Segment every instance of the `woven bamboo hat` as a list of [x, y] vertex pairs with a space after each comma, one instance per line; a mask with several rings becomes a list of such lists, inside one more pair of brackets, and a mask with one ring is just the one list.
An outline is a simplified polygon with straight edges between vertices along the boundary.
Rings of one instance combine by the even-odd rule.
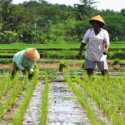
[[26, 48], [25, 56], [32, 60], [36, 61], [40, 59], [40, 55], [38, 51], [36, 50], [38, 49], [32, 48], [28, 48], [27, 50]]
[[104, 26], [105, 22], [104, 19], [99, 15], [91, 17], [90, 22], [91, 24], [94, 20], [95, 21], [102, 23]]

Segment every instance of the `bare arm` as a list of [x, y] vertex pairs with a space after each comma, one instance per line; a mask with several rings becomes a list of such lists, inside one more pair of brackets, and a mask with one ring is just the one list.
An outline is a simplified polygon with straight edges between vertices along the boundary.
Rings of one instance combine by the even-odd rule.
[[107, 44], [104, 40], [104, 54], [107, 54], [108, 53], [109, 45], [110, 44]]
[[82, 52], [85, 46], [88, 42], [89, 38], [90, 29], [88, 29], [84, 35], [82, 39], [81, 43], [78, 54], [77, 55], [78, 58], [81, 58], [82, 54]]
[[104, 51], [105, 49], [104, 53], [107, 53], [110, 45], [110, 40], [109, 35], [107, 31], [103, 32], [105, 33], [104, 40], [103, 39], [104, 47]]
[[80, 58], [81, 58], [82, 54], [82, 52], [86, 44], [85, 43], [81, 43], [77, 57]]

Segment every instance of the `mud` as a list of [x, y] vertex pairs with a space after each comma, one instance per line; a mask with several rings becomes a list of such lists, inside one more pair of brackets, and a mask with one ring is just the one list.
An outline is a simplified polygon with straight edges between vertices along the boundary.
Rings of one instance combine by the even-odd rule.
[[30, 102], [24, 117], [23, 125], [38, 125], [39, 123], [39, 114], [40, 108], [39, 110], [40, 106], [41, 98], [41, 94], [43, 87], [44, 86], [43, 81], [40, 81], [37, 85], [35, 90], [34, 91], [33, 95]]
[[67, 84], [63, 82], [52, 82], [49, 86], [49, 105], [48, 114], [47, 125], [91, 125], [87, 117], [85, 112], [80, 105], [77, 100], [75, 96], [68, 88]]

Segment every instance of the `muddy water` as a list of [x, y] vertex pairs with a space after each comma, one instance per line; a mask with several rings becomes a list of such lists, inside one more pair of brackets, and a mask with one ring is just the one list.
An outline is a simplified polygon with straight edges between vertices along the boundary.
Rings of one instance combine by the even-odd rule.
[[82, 109], [75, 96], [68, 88], [67, 84], [63, 82], [51, 82], [49, 86], [49, 105], [48, 114], [47, 125], [90, 125], [90, 123], [88, 119], [84, 110]]
[[40, 101], [42, 89], [43, 89], [43, 81], [42, 81], [37, 84], [39, 85], [37, 85], [32, 97], [30, 102], [29, 107], [28, 107], [24, 117], [23, 125], [38, 125], [39, 123], [39, 114], [40, 102], [42, 101]]

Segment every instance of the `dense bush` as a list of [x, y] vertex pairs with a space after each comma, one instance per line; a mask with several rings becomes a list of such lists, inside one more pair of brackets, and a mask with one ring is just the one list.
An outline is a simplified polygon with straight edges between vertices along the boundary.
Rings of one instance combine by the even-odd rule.
[[121, 15], [122, 14], [117, 14], [113, 13], [112, 15], [109, 14], [105, 16], [105, 18], [107, 25], [106, 23], [106, 28], [107, 28], [110, 34], [111, 40], [125, 40], [125, 34], [124, 36], [125, 32], [125, 16]]
[[3, 31], [5, 32], [0, 32], [0, 43], [8, 43], [17, 42], [18, 40], [18, 34], [16, 32], [8, 31]]
[[[84, 33], [89, 26], [89, 21], [90, 17], [99, 14], [103, 16], [106, 23], [105, 27], [109, 32], [111, 40], [125, 40], [125, 13], [123, 8], [120, 12], [115, 12], [110, 10], [100, 11], [91, 6], [91, 0], [82, 1], [81, 4], [75, 5], [73, 7], [64, 5], [60, 5], [56, 4], [55, 5], [51, 4], [48, 3], [43, 0], [41, 2], [33, 1], [25, 2], [22, 4], [17, 5], [11, 4], [12, 0], [8, 0], [8, 2], [5, 2], [5, 0], [0, 0], [2, 1], [0, 7], [4, 8], [0, 10], [0, 42], [3, 43], [15, 42], [19, 40], [28, 43], [46, 43], [52, 41], [68, 41], [66, 42], [73, 41], [80, 41]], [[3, 32], [5, 31], [10, 31], [8, 32]]]

